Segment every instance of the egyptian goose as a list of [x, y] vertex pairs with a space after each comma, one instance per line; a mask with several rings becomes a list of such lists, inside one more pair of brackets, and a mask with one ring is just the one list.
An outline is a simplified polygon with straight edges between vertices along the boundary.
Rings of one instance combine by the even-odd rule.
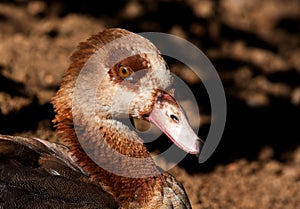
[[91, 37], [87, 41], [80, 43], [78, 48], [71, 57], [71, 63], [64, 76], [59, 90], [52, 101], [56, 115], [54, 120], [59, 143], [52, 143], [38, 138], [0, 135], [0, 208], [17, 208], [21, 207], [32, 208], [175, 208], [192, 208], [183, 187], [175, 178], [166, 172], [161, 173], [155, 164], [138, 134], [119, 119], [123, 115], [143, 119], [152, 122], [159, 128], [179, 147], [192, 154], [199, 154], [203, 142], [199, 139], [190, 126], [181, 108], [171, 94], [164, 90], [171, 84], [172, 78], [165, 62], [154, 45], [147, 39], [123, 29], [114, 28], [105, 30]]

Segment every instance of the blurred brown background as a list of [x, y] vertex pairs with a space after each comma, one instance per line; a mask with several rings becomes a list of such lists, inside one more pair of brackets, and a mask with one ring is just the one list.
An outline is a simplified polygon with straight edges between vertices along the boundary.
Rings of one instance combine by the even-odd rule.
[[[211, 1], [207, 0], [157, 1], [146, 0], [142, 1], [75, 1], [68, 0], [62, 1], [6, 1], [0, 0], [0, 134], [28, 135], [55, 140], [54, 130], [51, 123], [53, 111], [50, 99], [55, 94], [64, 71], [69, 63], [69, 57], [79, 42], [108, 27], [120, 27], [135, 32], [157, 31], [177, 35], [195, 44], [209, 57], [221, 77], [226, 93], [228, 109], [227, 122], [221, 143], [212, 157], [204, 164], [198, 164], [196, 157], [188, 156], [175, 168], [170, 171], [184, 184], [194, 208], [297, 208], [300, 204], [300, 48], [300, 0], [283, 1], [279, 0], [225, 0]], [[172, 71], [182, 77], [190, 86], [196, 95], [204, 122], [199, 133], [200, 137], [205, 138], [209, 128], [210, 105], [205, 90], [200, 82], [192, 76], [183, 65], [167, 58]]]

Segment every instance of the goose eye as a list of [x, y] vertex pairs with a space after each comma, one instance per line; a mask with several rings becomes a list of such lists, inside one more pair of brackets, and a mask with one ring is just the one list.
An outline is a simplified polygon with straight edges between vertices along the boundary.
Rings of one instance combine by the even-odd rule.
[[130, 67], [123, 65], [119, 65], [118, 68], [118, 73], [121, 78], [124, 79], [128, 78], [131, 74], [131, 70]]

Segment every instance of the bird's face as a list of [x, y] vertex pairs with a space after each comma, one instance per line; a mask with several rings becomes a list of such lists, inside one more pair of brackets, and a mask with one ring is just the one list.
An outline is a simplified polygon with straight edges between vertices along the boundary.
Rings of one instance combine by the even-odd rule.
[[131, 33], [118, 39], [111, 41], [101, 48], [100, 53], [104, 71], [102, 78], [100, 80], [97, 95], [97, 104], [99, 104], [99, 111], [103, 117], [111, 118], [118, 117], [121, 115], [125, 115], [142, 119], [152, 122], [159, 128], [179, 147], [189, 153], [198, 154], [202, 145], [201, 141], [191, 128], [185, 115], [182, 109], [178, 103], [166, 89], [172, 84], [172, 77], [168, 68], [164, 60], [155, 46], [148, 40], [136, 34]]

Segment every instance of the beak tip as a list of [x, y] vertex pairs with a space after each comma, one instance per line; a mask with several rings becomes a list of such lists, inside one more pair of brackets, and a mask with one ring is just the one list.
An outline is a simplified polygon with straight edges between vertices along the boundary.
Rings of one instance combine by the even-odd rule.
[[190, 152], [190, 154], [192, 154], [198, 156], [199, 156], [204, 145], [204, 142], [199, 138], [197, 138], [196, 141], [195, 146], [195, 150]]

